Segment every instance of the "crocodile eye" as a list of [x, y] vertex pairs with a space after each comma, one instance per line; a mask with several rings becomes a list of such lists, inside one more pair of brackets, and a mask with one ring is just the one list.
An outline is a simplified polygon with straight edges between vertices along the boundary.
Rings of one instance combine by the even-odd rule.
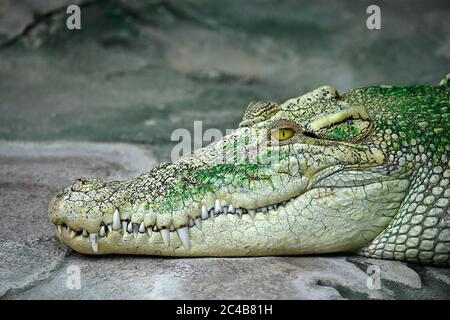
[[274, 130], [275, 132], [273, 136], [274, 138], [275, 139], [279, 141], [284, 141], [289, 139], [293, 137], [295, 133], [295, 131], [291, 128], [282, 128]]

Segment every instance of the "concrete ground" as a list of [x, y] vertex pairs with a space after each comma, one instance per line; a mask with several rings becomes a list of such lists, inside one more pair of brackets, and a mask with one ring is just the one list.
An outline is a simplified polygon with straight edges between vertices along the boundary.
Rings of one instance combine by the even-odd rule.
[[[67, 149], [67, 142], [46, 143], [0, 142], [0, 184], [2, 216], [0, 227], [0, 296], [4, 299], [210, 299], [388, 299], [400, 298], [450, 299], [450, 269], [362, 258], [357, 256], [339, 255], [312, 257], [211, 258], [160, 258], [141, 256], [89, 256], [79, 254], [67, 248], [56, 239], [53, 225], [49, 223], [46, 212], [50, 197], [78, 177], [91, 176], [107, 180], [124, 179], [134, 176], [155, 164], [154, 154], [143, 148], [124, 144], [74, 143]], [[367, 285], [368, 277], [367, 268], [372, 265], [380, 266], [381, 289], [370, 289]], [[80, 271], [80, 290], [70, 286], [74, 266]]]
[[[95, 177], [107, 180], [123, 179], [138, 175], [160, 161], [168, 161], [174, 143], [170, 135], [176, 128], [185, 128], [192, 132], [194, 120], [202, 120], [203, 129], [216, 128], [222, 130], [236, 127], [248, 102], [266, 99], [282, 101], [325, 84], [335, 85], [339, 91], [366, 85], [386, 83], [400, 85], [424, 83], [435, 84], [450, 70], [450, 25], [446, 23], [450, 9], [449, 1], [379, 1], [382, 15], [382, 29], [373, 31], [366, 29], [366, 9], [370, 1], [309, 2], [289, 1], [209, 1], [189, 0], [181, 2], [153, 1], [48, 1], [4, 0], [0, 5], [0, 299], [61, 299], [134, 298], [237, 299], [241, 298], [334, 299], [450, 299], [450, 269], [368, 259], [349, 255], [334, 255], [315, 257], [218, 258], [178, 259], [121, 256], [93, 257], [77, 254], [58, 242], [45, 212], [50, 198], [78, 177]], [[70, 31], [65, 28], [65, 5], [79, 2], [82, 12], [82, 30]], [[381, 268], [381, 290], [368, 289], [366, 269], [373, 264]], [[67, 286], [73, 266], [80, 269], [81, 289], [71, 289]]]

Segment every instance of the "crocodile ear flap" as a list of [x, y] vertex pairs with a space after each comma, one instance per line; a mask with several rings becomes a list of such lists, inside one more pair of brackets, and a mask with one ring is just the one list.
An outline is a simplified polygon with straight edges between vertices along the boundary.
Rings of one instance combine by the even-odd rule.
[[278, 104], [274, 102], [270, 101], [251, 101], [248, 105], [244, 113], [242, 121], [240, 125], [241, 127], [250, 125], [257, 122], [265, 120], [278, 110]]

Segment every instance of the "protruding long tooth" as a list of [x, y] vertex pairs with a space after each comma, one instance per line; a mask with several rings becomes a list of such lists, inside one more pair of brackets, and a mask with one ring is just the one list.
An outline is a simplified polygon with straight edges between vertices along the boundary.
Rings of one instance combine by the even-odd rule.
[[106, 235], [105, 226], [102, 226], [99, 233], [99, 237], [104, 237]]
[[256, 213], [256, 211], [254, 210], [249, 210], [248, 213], [252, 218], [254, 218]]
[[124, 233], [127, 232], [128, 221], [125, 220], [121, 222], [122, 224], [122, 228]]
[[62, 226], [60, 225], [56, 225], [56, 230], [59, 236], [60, 234], [61, 236], [62, 230]]
[[222, 211], [222, 207], [219, 199], [216, 199], [215, 203], [214, 212], [217, 213], [221, 213]]
[[169, 229], [165, 228], [166, 229], [161, 229], [160, 232], [161, 236], [163, 241], [167, 248], [168, 246], [169, 248], [170, 242], [170, 233]]
[[205, 220], [206, 219], [209, 217], [209, 213], [205, 206], [203, 205], [202, 204], [201, 213], [201, 219]]
[[87, 237], [88, 236], [88, 232], [87, 231], [83, 229], [82, 231], [82, 235], [83, 237]]
[[113, 216], [113, 222], [112, 226], [113, 230], [119, 230], [121, 227], [120, 214], [118, 210], [119, 209], [116, 209]]
[[194, 222], [197, 227], [197, 228], [201, 230], [202, 228], [202, 220], [199, 218], [198, 218], [194, 220]]
[[107, 227], [110, 233], [111, 232], [112, 232], [113, 229], [112, 224], [108, 224]]
[[98, 250], [98, 234], [96, 233], [92, 233], [91, 235], [90, 233], [90, 238], [91, 246], [94, 252], [97, 252]]
[[70, 235], [69, 233], [70, 238], [74, 238], [76, 236], [76, 232], [74, 230], [70, 230]]
[[139, 232], [139, 224], [133, 223], [132, 226], [133, 233], [135, 238], [136, 238]]
[[228, 208], [228, 212], [231, 214], [234, 214], [235, 212], [235, 210], [233, 206], [232, 205], [231, 203]]
[[189, 218], [189, 224], [188, 222], [189, 227], [193, 227], [195, 225], [193, 219], [191, 218]]
[[146, 229], [144, 223], [145, 222], [141, 222], [140, 226], [139, 227], [139, 232], [141, 233], [145, 233]]
[[177, 231], [178, 235], [185, 249], [188, 250], [190, 249], [190, 239], [188, 227], [178, 228]]

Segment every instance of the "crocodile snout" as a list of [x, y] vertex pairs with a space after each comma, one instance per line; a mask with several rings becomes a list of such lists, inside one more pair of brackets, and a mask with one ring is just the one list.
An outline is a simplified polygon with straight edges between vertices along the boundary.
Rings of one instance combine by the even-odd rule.
[[64, 214], [62, 210], [62, 203], [67, 199], [70, 197], [71, 190], [68, 188], [58, 194], [53, 198], [49, 204], [48, 212], [51, 222], [56, 225], [60, 225], [64, 223]]
[[76, 180], [71, 186], [65, 189], [54, 197], [51, 201], [48, 210], [50, 221], [57, 226], [70, 226], [71, 229], [78, 231], [86, 228], [92, 223], [96, 223], [95, 221], [99, 213], [97, 206], [96, 198], [99, 190], [105, 187], [107, 184], [97, 179], [86, 179], [82, 178]]

